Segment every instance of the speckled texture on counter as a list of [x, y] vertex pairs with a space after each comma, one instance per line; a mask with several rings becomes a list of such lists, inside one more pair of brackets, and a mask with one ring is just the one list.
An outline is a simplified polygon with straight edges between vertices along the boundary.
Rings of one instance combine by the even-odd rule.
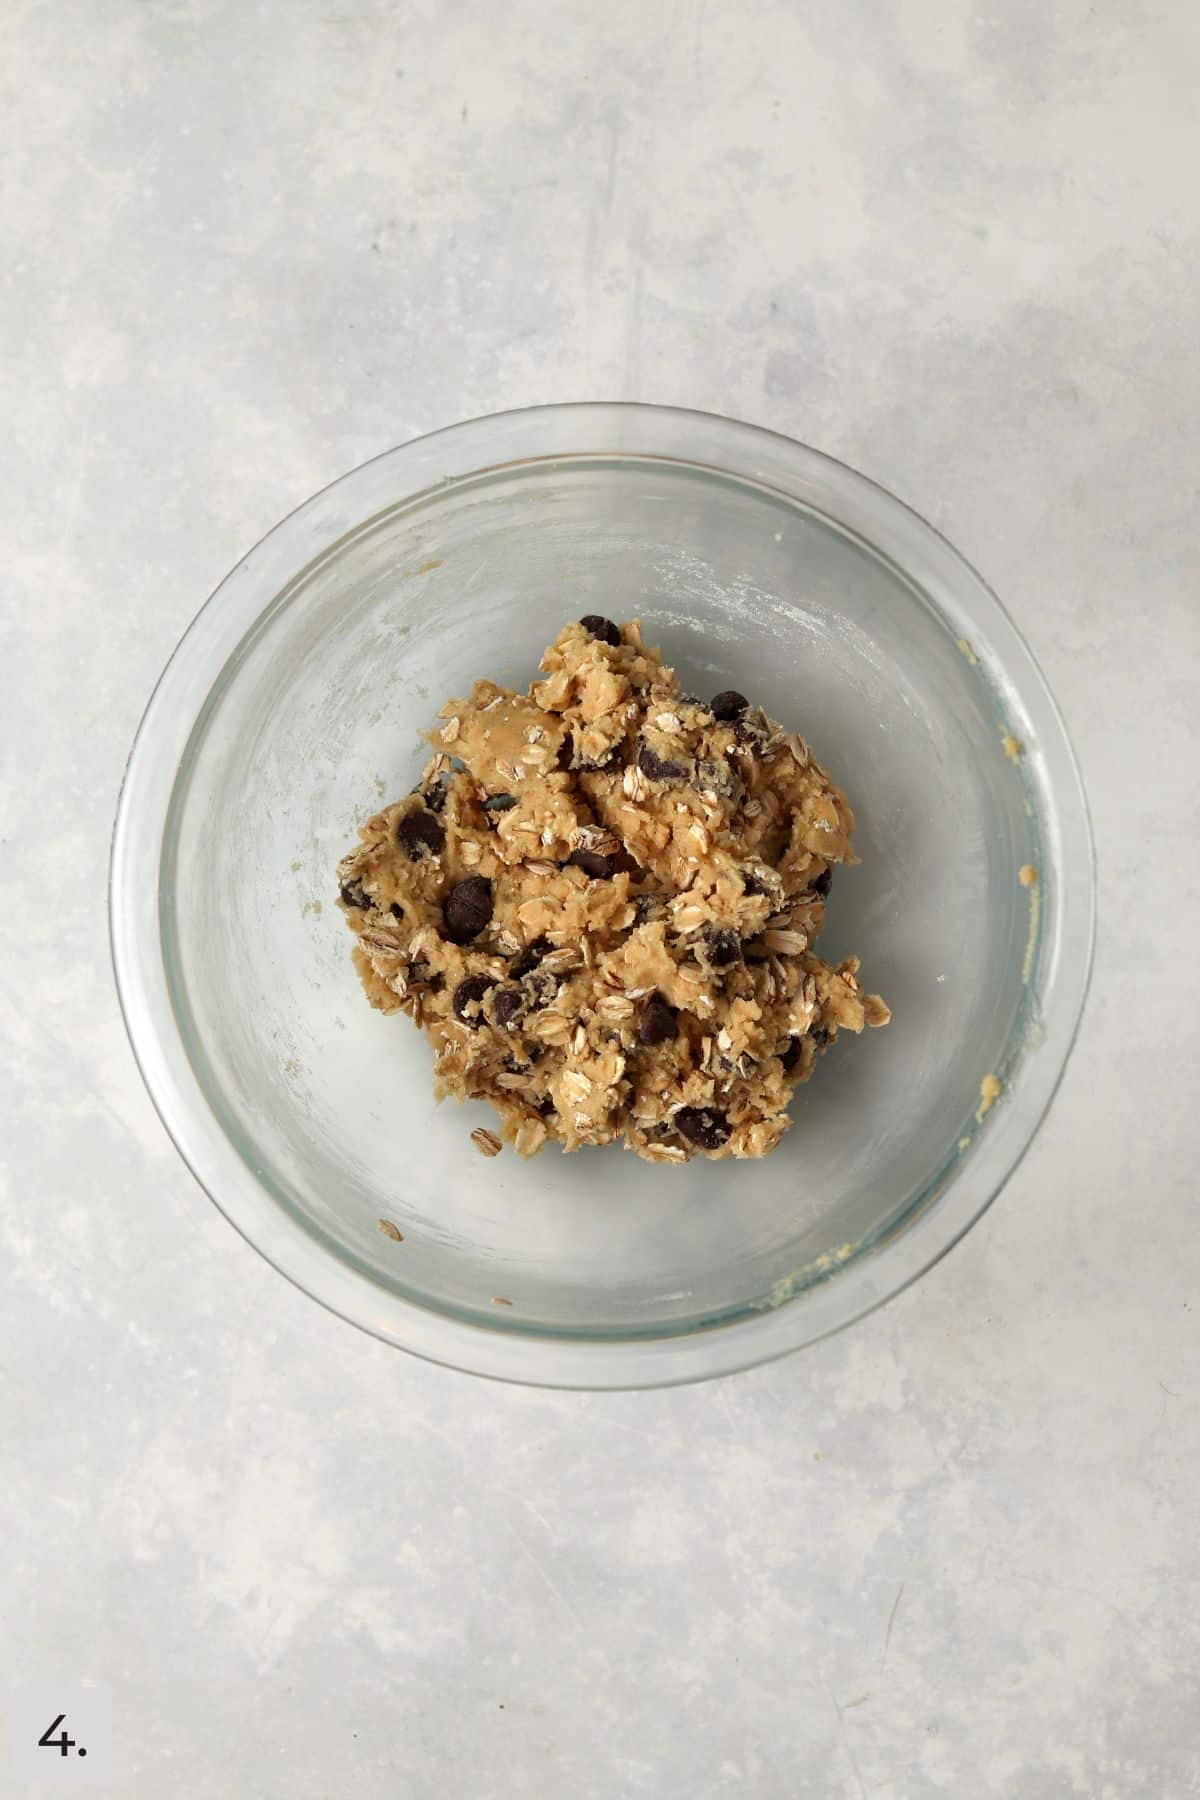
[[[1189, 0], [853, 0], [834, 8], [786, 0], [395, 5], [391, 0], [10, 0], [0, 30], [6, 177], [0, 187], [2, 691], [3, 1344], [0, 1619], [26, 1679], [110, 1684], [121, 1800], [329, 1797], [856, 1800], [1199, 1794], [1200, 1552], [1195, 1525], [1200, 1443], [1197, 1012], [1189, 967], [1200, 922], [1196, 719], [1200, 653], [1195, 474], [1200, 462], [1195, 78], [1200, 22]], [[638, 397], [728, 412], [803, 438], [863, 469], [921, 509], [987, 574], [1030, 637], [1073, 726], [1095, 810], [1103, 907], [1098, 968], [1081, 1042], [1050, 1120], [999, 1204], [932, 1275], [853, 1332], [776, 1366], [695, 1390], [591, 1398], [495, 1388], [403, 1358], [325, 1314], [263, 1264], [210, 1207], [165, 1140], [127, 1053], [109, 976], [103, 892], [115, 790], [139, 712], [164, 659], [209, 589], [268, 525], [333, 476], [412, 433], [503, 406], [574, 397]]]

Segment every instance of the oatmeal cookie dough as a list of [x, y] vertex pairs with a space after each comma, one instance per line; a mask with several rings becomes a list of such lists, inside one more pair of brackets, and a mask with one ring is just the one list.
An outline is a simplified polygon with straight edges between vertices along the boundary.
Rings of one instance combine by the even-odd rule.
[[503, 1137], [528, 1156], [552, 1139], [568, 1151], [618, 1141], [653, 1163], [766, 1155], [787, 1130], [789, 1098], [839, 1032], [887, 1023], [887, 1005], [860, 988], [856, 956], [830, 967], [814, 951], [836, 867], [854, 862], [849, 804], [802, 742], [732, 690], [705, 702], [681, 693], [676, 676], [642, 640], [639, 625], [590, 616], [566, 627], [541, 658], [541, 675], [523, 695], [486, 680], [443, 707], [419, 788], [371, 818], [339, 868], [342, 908], [355, 937], [354, 958], [370, 1003], [385, 1012], [405, 1011], [432, 1042], [437, 1095], [490, 1100]]

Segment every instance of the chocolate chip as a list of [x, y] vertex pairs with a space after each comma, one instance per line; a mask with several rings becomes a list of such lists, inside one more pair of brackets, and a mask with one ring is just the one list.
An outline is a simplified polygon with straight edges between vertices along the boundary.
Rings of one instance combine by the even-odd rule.
[[741, 959], [741, 944], [737, 933], [728, 929], [711, 926], [706, 928], [700, 943], [701, 956], [708, 966], [715, 969], [727, 968]]
[[343, 903], [350, 907], [362, 910], [369, 909], [372, 903], [366, 893], [361, 881], [354, 879], [340, 886], [340, 896]]
[[767, 729], [754, 718], [738, 717], [734, 722], [734, 735], [738, 744], [746, 747], [755, 748], [761, 745], [765, 740]]
[[501, 1029], [508, 1030], [516, 1018], [523, 1010], [526, 1004], [525, 997], [517, 987], [502, 987], [496, 993], [492, 1002], [492, 1010], [496, 1023]]
[[608, 772], [617, 766], [621, 759], [621, 745], [615, 745], [598, 760], [578, 760], [578, 752], [572, 733], [567, 733], [560, 746], [557, 760], [560, 770], [582, 774], [592, 774]]
[[676, 1011], [657, 991], [647, 999], [641, 1013], [637, 1029], [639, 1041], [645, 1046], [656, 1046], [674, 1036], [676, 1027]]
[[485, 996], [495, 984], [489, 977], [480, 974], [467, 977], [458, 984], [452, 997], [452, 1008], [455, 1018], [475, 1029], [482, 1021], [481, 1004]]
[[503, 793], [490, 796], [483, 802], [484, 810], [490, 813], [499, 813], [507, 811], [515, 807], [518, 803], [517, 798], [510, 794]]
[[818, 1049], [824, 1049], [832, 1040], [832, 1032], [824, 1026], [815, 1026], [808, 1034], [809, 1041]]
[[578, 622], [593, 637], [614, 647], [620, 646], [621, 641], [620, 633], [616, 623], [600, 615], [586, 615]]
[[816, 880], [812, 885], [814, 892], [823, 899], [827, 897], [831, 889], [833, 877], [833, 868], [827, 868]]
[[657, 893], [642, 893], [634, 897], [635, 924], [640, 925], [654, 919], [661, 917], [665, 909], [665, 898]]
[[592, 774], [609, 772], [616, 766], [620, 759], [620, 747], [618, 746], [610, 750], [601, 760], [583, 762], [573, 765], [576, 772], [582, 774]]
[[747, 709], [749, 705], [748, 699], [738, 691], [733, 689], [720, 691], [710, 702], [710, 710], [718, 721], [729, 722], [740, 717]]
[[538, 936], [524, 950], [512, 970], [514, 977], [522, 977], [534, 969], [544, 956], [550, 953], [554, 946], [548, 937]]
[[444, 924], [443, 934], [449, 941], [461, 945], [472, 941], [490, 922], [493, 910], [491, 884], [485, 877], [471, 876], [455, 883], [444, 902], [443, 913]]
[[706, 760], [698, 761], [692, 785], [699, 791], [710, 790], [720, 796], [731, 798], [739, 792], [741, 784], [737, 773], [725, 756], [718, 761]]
[[392, 903], [390, 910], [391, 914], [398, 920], [402, 920], [405, 916], [403, 906], [399, 903]]
[[728, 1140], [730, 1129], [726, 1115], [721, 1111], [710, 1108], [684, 1107], [674, 1117], [675, 1127], [686, 1139], [700, 1149], [711, 1150], [719, 1148]]
[[683, 765], [660, 757], [648, 744], [642, 743], [639, 748], [637, 761], [639, 769], [649, 779], [659, 781], [679, 780], [685, 778], [687, 771]]
[[619, 853], [606, 854], [585, 849], [579, 849], [571, 853], [568, 859], [569, 864], [580, 868], [592, 879], [608, 879], [615, 875], [620, 865], [621, 859]]
[[445, 843], [445, 831], [439, 820], [425, 809], [408, 815], [400, 821], [397, 827], [397, 841], [411, 861], [415, 861], [425, 852], [440, 853]]
[[535, 969], [522, 978], [522, 985], [528, 997], [529, 1010], [538, 1010], [546, 1005], [557, 996], [560, 981], [560, 977], [546, 970]]
[[794, 1038], [789, 1041], [780, 1058], [784, 1072], [789, 1073], [796, 1067], [801, 1057], [801, 1040]]

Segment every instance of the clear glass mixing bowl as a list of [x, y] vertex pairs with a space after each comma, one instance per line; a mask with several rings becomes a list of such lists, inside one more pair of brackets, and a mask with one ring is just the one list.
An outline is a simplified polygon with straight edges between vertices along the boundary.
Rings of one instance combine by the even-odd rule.
[[[343, 1317], [408, 1350], [479, 1373], [560, 1386], [639, 1386], [702, 1378], [790, 1351], [863, 1314], [928, 1268], [980, 1214], [1027, 1147], [1059, 1081], [1084, 1001], [1093, 932], [1092, 850], [1083, 791], [1061, 718], [1027, 647], [985, 584], [926, 523], [860, 475], [797, 443], [716, 417], [656, 408], [589, 403], [473, 420], [401, 447], [340, 480], [284, 521], [229, 575], [184, 637], [151, 700], [133, 750], [116, 820], [111, 901], [115, 968], [130, 1035], [153, 1099], [186, 1161], [226, 1215], [275, 1266]], [[835, 884], [822, 951], [862, 954], [865, 979], [894, 1009], [888, 1030], [841, 1041], [794, 1100], [794, 1130], [765, 1162], [647, 1166], [618, 1150], [482, 1160], [468, 1138], [489, 1109], [433, 1104], [428, 1047], [406, 1020], [374, 1014], [358, 989], [333, 871], [360, 818], [410, 787], [425, 756], [418, 737], [439, 704], [483, 674], [522, 687], [562, 622], [588, 612], [639, 618], [692, 692], [737, 687], [807, 737], [853, 800], [861, 865]], [[981, 1082], [995, 1075], [1003, 1096], [981, 1114]]]

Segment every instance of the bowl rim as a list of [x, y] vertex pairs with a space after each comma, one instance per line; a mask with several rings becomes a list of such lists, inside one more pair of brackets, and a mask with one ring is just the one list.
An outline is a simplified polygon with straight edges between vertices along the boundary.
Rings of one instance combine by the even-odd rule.
[[[225, 1218], [281, 1273], [326, 1308], [384, 1341], [446, 1367], [530, 1385], [587, 1389], [628, 1389], [689, 1383], [773, 1360], [843, 1329], [893, 1298], [940, 1261], [990, 1206], [1029, 1148], [1054, 1098], [1078, 1033], [1091, 975], [1095, 935], [1095, 848], [1084, 786], [1065, 722], [1038, 662], [998, 597], [941, 532], [881, 485], [825, 453], [769, 429], [690, 409], [631, 402], [583, 401], [534, 406], [459, 421], [391, 448], [330, 482], [273, 526], [216, 587], [187, 629], [154, 686], [131, 747], [117, 804], [109, 872], [110, 949], [118, 998], [134, 1057], [155, 1109], [183, 1161]], [[405, 1299], [334, 1255], [284, 1211], [225, 1136], [188, 1057], [169, 994], [160, 934], [159, 901], [164, 830], [183, 756], [199, 714], [183, 693], [211, 693], [233, 651], [300, 571], [377, 508], [361, 505], [368, 492], [391, 493], [387, 505], [409, 504], [429, 487], [477, 477], [487, 470], [572, 456], [664, 458], [770, 486], [866, 540], [918, 584], [1000, 699], [1001, 711], [1026, 731], [1028, 774], [1053, 878], [1043, 882], [1037, 995], [1041, 1041], [1014, 1088], [969, 1137], [969, 1146], [938, 1187], [880, 1244], [796, 1277], [756, 1316], [653, 1338], [580, 1339], [468, 1322]]]

